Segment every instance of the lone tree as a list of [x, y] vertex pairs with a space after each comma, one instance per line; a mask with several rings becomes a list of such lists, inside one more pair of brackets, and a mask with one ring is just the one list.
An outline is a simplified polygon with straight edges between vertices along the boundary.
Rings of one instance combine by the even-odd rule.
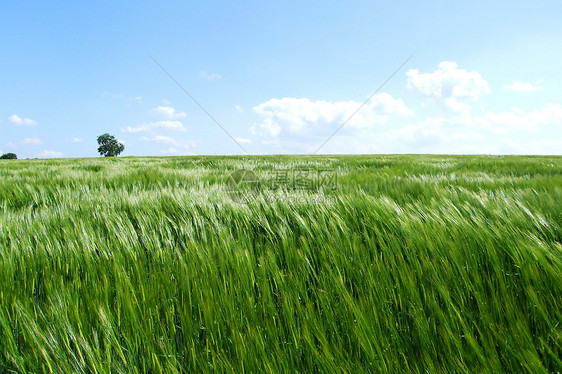
[[0, 159], [17, 159], [17, 155], [13, 153], [6, 153], [2, 155], [1, 154]]
[[121, 143], [113, 136], [107, 133], [99, 136], [97, 139], [98, 145], [99, 143], [98, 151], [102, 156], [107, 157], [114, 157], [120, 154], [124, 150], [125, 146]]

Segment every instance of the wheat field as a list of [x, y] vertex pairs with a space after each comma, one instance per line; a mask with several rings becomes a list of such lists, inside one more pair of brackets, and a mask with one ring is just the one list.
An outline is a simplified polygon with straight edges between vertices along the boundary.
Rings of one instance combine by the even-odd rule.
[[[377, 155], [373, 156], [200, 156], [0, 161], [0, 372], [35, 373], [393, 373], [512, 372], [549, 373], [562, 371], [562, 157]], [[250, 170], [260, 185], [229, 184], [229, 176], [239, 170]]]

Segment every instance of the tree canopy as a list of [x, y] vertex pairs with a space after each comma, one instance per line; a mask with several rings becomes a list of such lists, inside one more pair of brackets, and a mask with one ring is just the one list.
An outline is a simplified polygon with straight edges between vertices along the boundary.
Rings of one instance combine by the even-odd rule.
[[6, 153], [2, 155], [1, 154], [0, 159], [17, 159], [17, 155], [13, 153]]
[[106, 133], [97, 137], [97, 141], [99, 145], [98, 150], [101, 156], [108, 157], [114, 157], [120, 154], [124, 150], [125, 146], [120, 142], [112, 135]]

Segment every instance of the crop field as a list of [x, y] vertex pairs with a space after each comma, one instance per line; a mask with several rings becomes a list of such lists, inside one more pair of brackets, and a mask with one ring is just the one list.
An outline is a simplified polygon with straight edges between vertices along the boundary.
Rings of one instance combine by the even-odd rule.
[[203, 156], [0, 161], [0, 372], [24, 373], [392, 373], [513, 372], [546, 373], [562, 371], [562, 157], [377, 155], [371, 156]]

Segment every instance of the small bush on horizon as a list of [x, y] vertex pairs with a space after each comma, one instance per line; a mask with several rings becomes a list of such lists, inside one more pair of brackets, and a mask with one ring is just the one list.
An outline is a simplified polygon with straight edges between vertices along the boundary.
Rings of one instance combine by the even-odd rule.
[[1, 154], [0, 159], [8, 159], [12, 160], [13, 159], [17, 159], [17, 155], [13, 153], [6, 153], [2, 155]]

